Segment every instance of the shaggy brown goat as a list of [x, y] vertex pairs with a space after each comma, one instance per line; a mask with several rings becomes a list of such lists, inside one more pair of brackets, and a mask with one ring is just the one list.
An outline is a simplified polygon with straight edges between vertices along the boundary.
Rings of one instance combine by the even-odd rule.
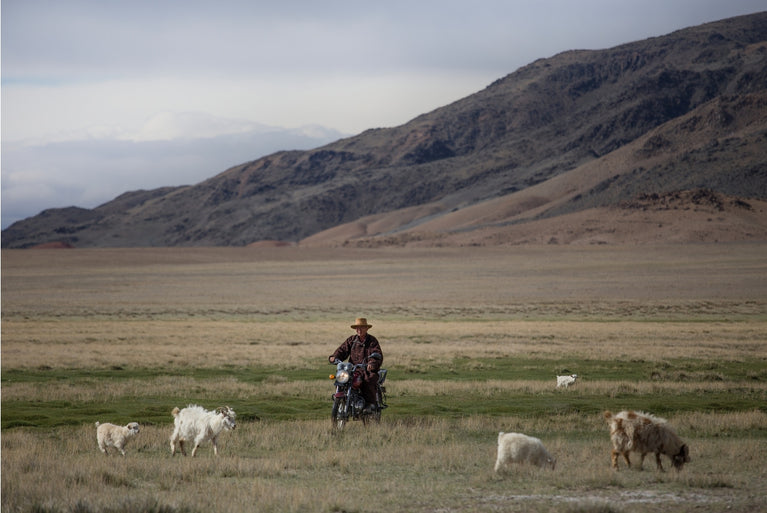
[[613, 444], [611, 455], [612, 467], [617, 470], [619, 456], [623, 455], [627, 465], [631, 466], [629, 452], [633, 451], [641, 453], [641, 458], [639, 468], [642, 468], [645, 455], [649, 453], [655, 453], [657, 466], [660, 471], [664, 471], [661, 461], [661, 454], [668, 456], [676, 469], [681, 470], [684, 464], [690, 461], [688, 447], [676, 434], [665, 420], [645, 413], [632, 411], [622, 411], [615, 415], [607, 410], [604, 414], [610, 427], [611, 440]]

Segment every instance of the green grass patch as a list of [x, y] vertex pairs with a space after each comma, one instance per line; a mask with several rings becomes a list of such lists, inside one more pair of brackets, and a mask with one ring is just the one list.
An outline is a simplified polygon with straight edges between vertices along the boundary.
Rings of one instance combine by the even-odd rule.
[[[665, 416], [674, 415], [684, 412], [715, 412], [719, 413], [758, 410], [767, 411], [764, 393], [745, 393], [737, 396], [727, 392], [703, 394], [699, 393], [657, 394], [627, 394], [613, 398], [598, 395], [549, 393], [532, 395], [523, 393], [501, 394], [478, 397], [469, 390], [465, 393], [446, 396], [423, 396], [389, 397], [389, 407], [384, 413], [385, 418], [404, 419], [412, 417], [430, 417], [459, 418], [473, 416], [493, 417], [546, 418], [560, 415], [577, 414], [591, 417], [600, 415], [606, 409], [617, 411], [627, 408], [642, 410]], [[135, 399], [124, 397], [109, 403], [54, 401], [3, 401], [2, 428], [27, 427], [45, 428], [59, 426], [88, 424], [98, 420], [123, 424], [135, 420], [147, 425], [163, 425], [171, 423], [170, 411], [175, 406], [185, 406], [186, 402], [180, 398], [156, 397]], [[306, 398], [262, 395], [252, 400], [234, 400], [223, 398], [206, 402], [207, 406], [229, 404], [237, 411], [239, 421], [265, 420], [312, 420], [330, 417], [330, 401], [314, 400]], [[767, 437], [766, 431], [759, 436]]]
[[234, 379], [242, 381], [258, 382], [268, 379], [272, 379], [276, 375], [285, 376], [292, 380], [306, 380], [316, 378], [320, 376], [327, 378], [328, 371], [332, 371], [329, 365], [327, 369], [318, 369], [317, 366], [310, 367], [304, 366], [289, 368], [279, 366], [208, 368], [135, 368], [123, 367], [106, 369], [64, 368], [11, 369], [2, 371], [2, 384], [17, 383], [47, 383], [54, 384], [58, 382], [76, 383], [81, 382], [100, 381], [109, 382], [130, 379], [151, 379], [159, 376], [192, 378], [198, 380]]
[[457, 358], [445, 365], [436, 365], [426, 361], [407, 369], [390, 368], [390, 375], [396, 373], [404, 377], [438, 381], [443, 380], [543, 380], [553, 380], [555, 375], [576, 374], [582, 379], [598, 380], [655, 381], [767, 381], [767, 366], [764, 359], [736, 361], [723, 361], [682, 359], [662, 361], [628, 360], [614, 360], [523, 358], [500, 357], [496, 358]]
[[[763, 362], [758, 359], [735, 361], [678, 360], [658, 362], [640, 361], [570, 360], [527, 358], [457, 358], [446, 364], [417, 362], [415, 372], [390, 366], [387, 417], [400, 418], [423, 416], [458, 418], [473, 415], [496, 417], [512, 416], [530, 418], [567, 414], [596, 415], [605, 410], [639, 409], [663, 415], [694, 411], [707, 412], [767, 411], [765, 387], [752, 385], [766, 380]], [[228, 403], [236, 410], [240, 419], [311, 420], [329, 416], [331, 384], [327, 378], [329, 369], [299, 362], [294, 369], [274, 366], [159, 370], [142, 368], [96, 369], [16, 369], [2, 372], [3, 387], [12, 387], [16, 384], [30, 384], [44, 388], [66, 385], [88, 389], [109, 387], [115, 397], [109, 400], [40, 400], [31, 392], [22, 398], [8, 399], [4, 393], [2, 403], [2, 428], [77, 425], [98, 421], [121, 422], [137, 421], [149, 425], [169, 424], [171, 408], [196, 402], [210, 408]], [[119, 391], [121, 384], [160, 376], [190, 378], [194, 386], [189, 390], [158, 393], [143, 391], [140, 398]], [[416, 385], [407, 387], [407, 393], [396, 394], [411, 380], [458, 385], [458, 392], [419, 391]], [[244, 386], [265, 383], [252, 398], [220, 391], [218, 384], [223, 380]], [[533, 390], [486, 390], [490, 381], [505, 383], [520, 381], [546, 382]], [[554, 375], [577, 372], [582, 383], [569, 390], [554, 389]], [[285, 393], [285, 386], [293, 382], [299, 390], [315, 389], [327, 392], [327, 399]], [[581, 385], [600, 381], [626, 383], [598, 389]], [[724, 387], [694, 386], [697, 382], [708, 385], [713, 381], [727, 382]], [[638, 388], [633, 383], [645, 383]]]
[[[659, 361], [528, 358], [469, 358], [461, 357], [444, 364], [423, 360], [407, 368], [398, 368], [394, 362], [389, 368], [391, 378], [397, 375], [401, 379], [415, 378], [433, 381], [518, 380], [553, 380], [556, 375], [577, 373], [581, 379], [599, 380], [654, 381], [732, 381], [767, 382], [767, 365], [764, 358], [733, 361], [697, 360], [683, 359]], [[116, 381], [128, 379], [147, 379], [159, 376], [184, 377], [199, 380], [234, 379], [246, 382], [261, 382], [279, 376], [291, 382], [325, 378], [334, 368], [315, 361], [296, 361], [290, 368], [283, 365], [250, 367], [202, 368], [137, 368], [123, 367], [103, 369], [70, 368], [6, 369], [2, 374], [2, 383], [45, 383], [89, 381]]]

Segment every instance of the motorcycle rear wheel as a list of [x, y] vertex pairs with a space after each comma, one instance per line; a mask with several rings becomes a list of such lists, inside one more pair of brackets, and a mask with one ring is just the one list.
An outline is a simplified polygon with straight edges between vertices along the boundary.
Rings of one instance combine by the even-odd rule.
[[334, 398], [333, 407], [332, 406], [331, 417], [332, 423], [336, 428], [340, 430], [344, 428], [346, 422], [347, 410], [346, 398]]
[[381, 417], [381, 410], [377, 409], [376, 411], [371, 413], [367, 413], [361, 416], [362, 421], [363, 425], [367, 425], [369, 422], [380, 423]]

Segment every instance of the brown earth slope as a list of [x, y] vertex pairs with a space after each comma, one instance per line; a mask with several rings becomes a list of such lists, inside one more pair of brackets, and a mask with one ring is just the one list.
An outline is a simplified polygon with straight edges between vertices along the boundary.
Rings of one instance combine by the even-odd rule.
[[[317, 234], [301, 242], [308, 246], [363, 245], [485, 245], [539, 243], [575, 244], [580, 243], [708, 242], [742, 240], [767, 240], [767, 211], [764, 200], [728, 195], [714, 190], [728, 190], [733, 180], [756, 189], [767, 179], [764, 150], [767, 139], [767, 92], [712, 100], [689, 113], [663, 125], [616, 151], [535, 186], [457, 210], [448, 210], [437, 203], [364, 218]], [[733, 161], [747, 171], [734, 176], [730, 171]]]

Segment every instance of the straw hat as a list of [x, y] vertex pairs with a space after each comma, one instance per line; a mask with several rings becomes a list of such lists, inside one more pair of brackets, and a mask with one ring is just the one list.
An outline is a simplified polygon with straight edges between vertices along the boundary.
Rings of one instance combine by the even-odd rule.
[[350, 328], [355, 329], [361, 327], [371, 328], [373, 326], [369, 324], [368, 323], [366, 318], [356, 318], [355, 323]]

